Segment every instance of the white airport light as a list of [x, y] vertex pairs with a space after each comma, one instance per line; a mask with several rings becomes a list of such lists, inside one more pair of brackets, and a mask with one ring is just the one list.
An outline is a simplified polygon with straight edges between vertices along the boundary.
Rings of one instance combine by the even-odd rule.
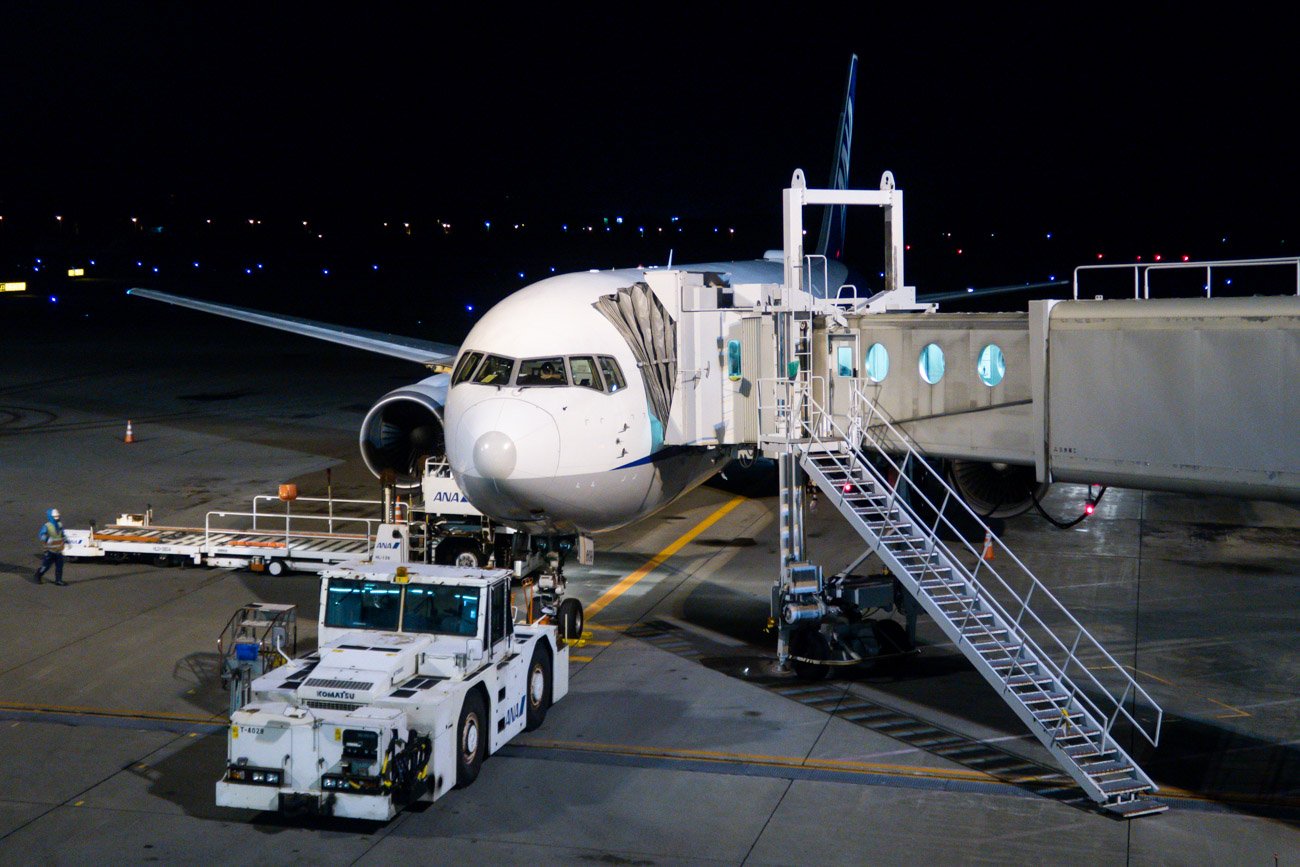
[[27, 290], [27, 283], [19, 281], [17, 282], [4, 282], [0, 283], [0, 292], [23, 292]]

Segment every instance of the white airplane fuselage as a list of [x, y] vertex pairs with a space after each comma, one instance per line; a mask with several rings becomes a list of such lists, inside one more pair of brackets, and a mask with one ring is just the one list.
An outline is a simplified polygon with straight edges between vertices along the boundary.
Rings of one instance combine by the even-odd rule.
[[[506, 524], [535, 532], [594, 533], [615, 529], [647, 516], [718, 473], [734, 455], [727, 447], [665, 446], [649, 405], [641, 369], [625, 338], [595, 306], [598, 299], [645, 280], [642, 268], [563, 274], [520, 289], [491, 308], [465, 337], [456, 370], [467, 354], [478, 352], [514, 361], [516, 374], [527, 359], [606, 357], [616, 361], [626, 387], [597, 389], [571, 383], [561, 386], [462, 381], [449, 387], [444, 414], [447, 456], [462, 490], [479, 511]], [[779, 283], [783, 277], [781, 261], [755, 261], [680, 266], [682, 270], [721, 272], [737, 283]]]
[[458, 482], [476, 508], [500, 522], [536, 532], [591, 533], [614, 529], [643, 517], [708, 479], [731, 457], [727, 450], [695, 448], [664, 448], [655, 438], [642, 375], [630, 347], [611, 322], [593, 306], [599, 298], [644, 279], [642, 270], [621, 270], [560, 275], [523, 288], [492, 307], [466, 336], [461, 353], [479, 352], [517, 362], [549, 358], [613, 358], [626, 385], [611, 390], [604, 375], [599, 389], [578, 385], [523, 385], [463, 381], [449, 387], [445, 412], [447, 455]]

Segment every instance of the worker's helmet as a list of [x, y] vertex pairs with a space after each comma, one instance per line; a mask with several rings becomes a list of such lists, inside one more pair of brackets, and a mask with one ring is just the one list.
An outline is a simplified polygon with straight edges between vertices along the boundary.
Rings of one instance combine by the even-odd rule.
[[60, 520], [60, 513], [58, 509], [51, 509], [50, 513], [50, 517], [56, 520]]

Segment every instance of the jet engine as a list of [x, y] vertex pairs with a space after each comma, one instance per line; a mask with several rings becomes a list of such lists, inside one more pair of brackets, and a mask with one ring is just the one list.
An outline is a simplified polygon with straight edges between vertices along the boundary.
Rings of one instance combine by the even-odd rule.
[[1035, 498], [1041, 499], [1047, 487], [1038, 483], [1034, 466], [957, 460], [951, 460], [948, 467], [949, 480], [971, 509], [984, 518], [1005, 518], [1018, 516], [1032, 508]]
[[424, 462], [427, 457], [442, 459], [446, 453], [443, 413], [449, 384], [449, 375], [443, 373], [395, 390], [381, 397], [367, 414], [360, 429], [360, 448], [363, 459], [372, 473], [381, 478], [387, 470], [394, 474], [396, 486], [405, 490], [420, 486]]

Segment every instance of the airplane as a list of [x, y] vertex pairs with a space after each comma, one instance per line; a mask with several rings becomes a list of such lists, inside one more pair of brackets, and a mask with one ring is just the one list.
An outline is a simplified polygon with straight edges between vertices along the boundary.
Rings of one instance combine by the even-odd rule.
[[[646, 279], [642, 268], [560, 274], [519, 289], [488, 310], [470, 330], [460, 347], [267, 313], [137, 287], [126, 293], [416, 362], [440, 372], [382, 396], [365, 417], [360, 432], [361, 455], [377, 478], [391, 471], [399, 488], [415, 488], [425, 457], [445, 455], [459, 485], [472, 504], [490, 518], [517, 529], [544, 535], [592, 534], [613, 530], [645, 517], [710, 479], [737, 457], [736, 448], [664, 446], [665, 407], [654, 405], [653, 363], [644, 364], [620, 330], [618, 312], [600, 309], [602, 303]], [[781, 283], [784, 275], [780, 250], [759, 260], [675, 265], [675, 269], [708, 274], [729, 284]], [[850, 269], [835, 256], [843, 248], [844, 206], [827, 206], [818, 246], [819, 254], [829, 253], [824, 271], [812, 278], [815, 293], [845, 284]], [[835, 188], [847, 189], [857, 65], [856, 54], [851, 58], [832, 171]], [[656, 305], [649, 292], [623, 303]]]
[[[753, 452], [737, 446], [664, 442], [669, 405], [676, 381], [669, 314], [648, 284], [654, 270], [641, 267], [562, 274], [528, 285], [498, 302], [472, 327], [460, 347], [261, 312], [139, 288], [128, 289], [131, 294], [392, 356], [427, 366], [434, 374], [382, 396], [366, 414], [359, 435], [362, 458], [377, 478], [390, 477], [399, 488], [417, 488], [425, 458], [445, 456], [463, 493], [480, 512], [502, 524], [540, 536], [587, 536], [621, 528], [658, 511], [733, 463], [753, 463]], [[944, 456], [953, 486], [976, 512], [991, 519], [1016, 516], [1035, 506], [1046, 489], [1033, 464], [954, 453]], [[845, 204], [827, 205], [815, 254], [825, 268], [807, 269], [808, 289], [813, 296], [830, 299], [853, 276], [842, 260]], [[786, 283], [783, 251], [771, 251], [759, 260], [670, 265], [717, 287]], [[857, 58], [851, 59], [831, 171], [831, 190], [848, 190]], [[1150, 475], [1113, 477], [1117, 485], [1217, 492], [1220, 481], [1161, 480]], [[1300, 491], [1243, 485], [1237, 489], [1254, 495], [1296, 500]], [[907, 310], [935, 309], [913, 303]]]

